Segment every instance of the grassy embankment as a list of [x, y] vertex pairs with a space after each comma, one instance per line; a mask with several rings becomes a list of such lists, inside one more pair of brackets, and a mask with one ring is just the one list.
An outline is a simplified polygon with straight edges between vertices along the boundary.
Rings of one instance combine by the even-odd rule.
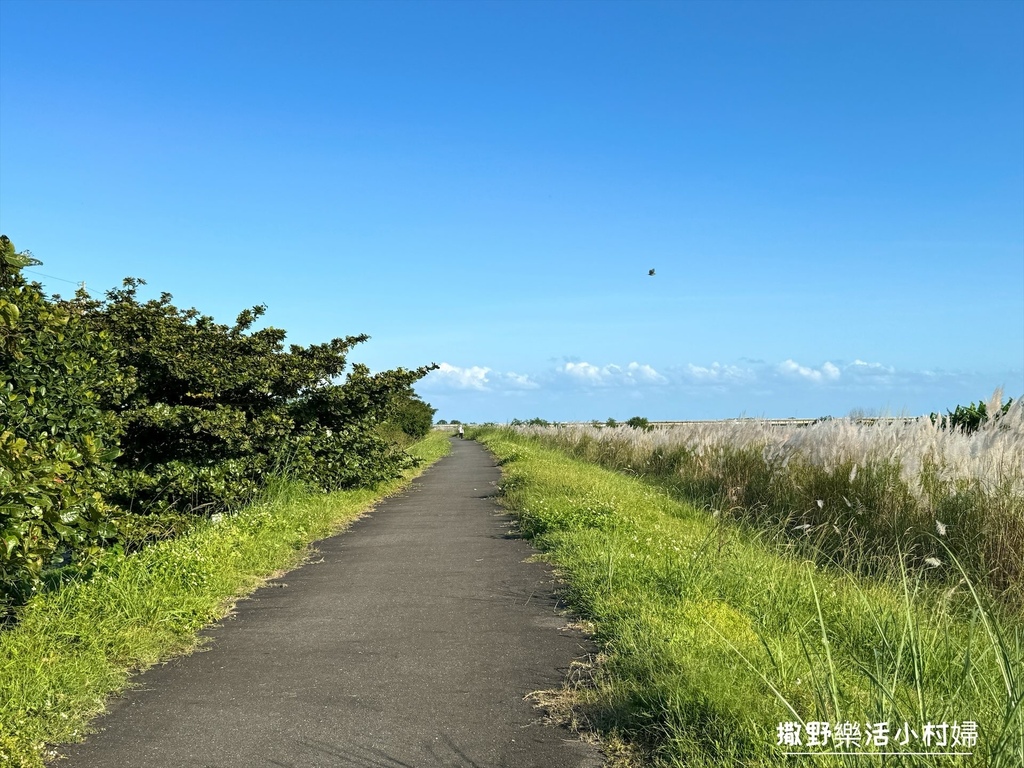
[[[946, 429], [926, 418], [910, 422], [864, 424], [848, 419], [824, 421], [806, 427], [776, 426], [757, 420], [689, 424], [651, 430], [578, 426], [523, 429], [574, 456], [656, 482], [676, 496], [716, 514], [739, 520], [800, 555], [867, 575], [898, 576], [904, 561], [927, 568], [929, 580], [957, 584], [962, 577], [948, 555], [952, 552], [971, 578], [1008, 607], [1024, 608], [1024, 401], [1019, 398], [1001, 418], [983, 423], [975, 433]], [[999, 412], [999, 392], [989, 406], [990, 412]]]
[[293, 568], [309, 555], [308, 544], [337, 532], [382, 498], [393, 493], [450, 450], [447, 435], [433, 433], [409, 449], [423, 464], [401, 478], [374, 488], [323, 494], [308, 494], [299, 486], [283, 482], [270, 485], [265, 500], [212, 523], [203, 524], [180, 538], [155, 544], [127, 557], [109, 556], [88, 580], [65, 584], [55, 591], [36, 597], [20, 611], [17, 626], [0, 634], [0, 765], [41, 766], [47, 744], [73, 741], [86, 732], [88, 720], [103, 710], [105, 697], [126, 687], [133, 672], [195, 648], [197, 630], [227, 614], [234, 602], [283, 569]]
[[[598, 729], [625, 737], [646, 751], [645, 761], [662, 766], [878, 765], [895, 766], [1020, 766], [1024, 760], [1022, 624], [963, 581], [956, 590], [939, 588], [922, 578], [923, 570], [913, 565], [897, 581], [872, 580], [783, 552], [755, 532], [683, 502], [658, 486], [575, 459], [510, 430], [490, 429], [478, 435], [503, 462], [505, 502], [520, 515], [522, 526], [563, 573], [571, 606], [592, 624], [604, 655], [593, 687], [577, 690], [578, 708]], [[849, 729], [851, 737], [841, 751], [968, 751], [972, 756], [832, 756], [786, 757], [786, 751], [824, 751], [807, 743], [807, 725], [820, 722]], [[799, 723], [802, 746], [779, 746], [779, 723]], [[867, 724], [889, 724], [889, 742], [884, 748], [868, 737]], [[926, 724], [947, 724], [944, 746], [939, 732], [925, 742]], [[970, 745], [970, 721], [978, 724], [977, 744]], [[853, 723], [860, 732], [859, 744], [852, 738]], [[953, 723], [960, 744], [953, 747]], [[918, 736], [900, 733], [908, 725]]]

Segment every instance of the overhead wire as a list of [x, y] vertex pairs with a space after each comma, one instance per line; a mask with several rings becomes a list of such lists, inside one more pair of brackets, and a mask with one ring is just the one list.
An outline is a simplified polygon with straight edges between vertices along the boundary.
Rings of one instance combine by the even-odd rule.
[[72, 281], [67, 279], [45, 274], [37, 271], [28, 269], [24, 269], [23, 271], [50, 279], [68, 283], [76, 285], [80, 285], [85, 281]]

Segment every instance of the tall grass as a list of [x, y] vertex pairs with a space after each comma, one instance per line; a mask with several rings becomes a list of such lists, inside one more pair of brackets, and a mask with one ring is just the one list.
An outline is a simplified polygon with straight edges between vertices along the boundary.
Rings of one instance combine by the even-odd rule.
[[[1018, 618], [1004, 615], [962, 570], [960, 587], [970, 606], [951, 604], [948, 587], [929, 583], [927, 566], [895, 556], [902, 569], [890, 582], [823, 567], [765, 545], [762, 535], [680, 501], [659, 486], [565, 456], [514, 430], [486, 430], [481, 437], [501, 460], [505, 504], [518, 511], [523, 530], [546, 552], [566, 581], [566, 597], [573, 609], [592, 622], [604, 658], [594, 688], [578, 693], [580, 716], [643, 747], [645, 766], [1018, 766], [1024, 763], [1024, 634]], [[953, 757], [909, 754], [928, 750], [922, 742], [928, 723], [978, 723], [978, 742], [958, 751], [947, 745], [939, 751], [971, 753]], [[807, 749], [806, 734], [816, 723], [857, 726], [864, 748], [875, 757], [828, 754], [838, 750], [835, 744]], [[786, 756], [797, 749], [779, 743], [779, 725], [800, 725], [804, 748], [816, 754], [795, 758]], [[890, 726], [891, 751], [864, 742], [868, 726]], [[954, 570], [962, 568], [954, 553], [935, 545]], [[919, 737], [900, 744], [899, 729], [910, 727]]]
[[[904, 558], [928, 569], [927, 578], [962, 579], [951, 554], [973, 581], [991, 591], [1006, 605], [1024, 605], [1024, 400], [1020, 398], [997, 420], [990, 420], [972, 435], [923, 419], [865, 424], [849, 419], [824, 421], [803, 427], [778, 427], [755, 419], [683, 425], [649, 431], [583, 426], [518, 428], [574, 455], [607, 467], [649, 477], [714, 514], [743, 520], [759, 529], [781, 534], [785, 543], [817, 558], [861, 572], [898, 576]], [[997, 413], [1000, 396], [997, 391], [989, 413]]]

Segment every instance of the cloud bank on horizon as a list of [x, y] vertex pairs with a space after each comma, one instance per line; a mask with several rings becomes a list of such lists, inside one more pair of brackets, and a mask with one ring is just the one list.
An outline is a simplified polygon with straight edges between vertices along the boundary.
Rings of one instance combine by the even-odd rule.
[[[916, 415], [955, 406], [942, 399], [971, 386], [984, 398], [1000, 387], [1008, 397], [1017, 397], [1024, 374], [1021, 370], [1005, 370], [1002, 382], [974, 372], [933, 369], [913, 370], [857, 359], [848, 362], [836, 360], [808, 366], [788, 357], [779, 363], [749, 360], [736, 363], [686, 364], [663, 366], [660, 370], [641, 362], [595, 364], [581, 360], [567, 360], [535, 372], [502, 371], [479, 365], [461, 366], [444, 362], [417, 385], [420, 394], [439, 409], [438, 418], [457, 418], [470, 421], [505, 421], [538, 415], [551, 420], [585, 420], [643, 414], [654, 419], [729, 418], [744, 414], [783, 417], [843, 416], [852, 411]], [[763, 412], [758, 403], [772, 403], [775, 412]]]

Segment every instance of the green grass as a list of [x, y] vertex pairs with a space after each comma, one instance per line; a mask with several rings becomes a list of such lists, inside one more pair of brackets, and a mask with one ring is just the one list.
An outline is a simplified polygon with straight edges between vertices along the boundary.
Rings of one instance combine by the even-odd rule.
[[962, 570], [1005, 606], [1024, 612], [1024, 423], [1024, 399], [1016, 401], [998, 421], [986, 422], [974, 433], [942, 428], [927, 419], [866, 425], [845, 418], [788, 428], [754, 420], [676, 425], [651, 431], [573, 426], [519, 428], [570, 455], [659, 483], [687, 502], [733, 517], [810, 559], [861, 573], [899, 578], [904, 561], [928, 568], [928, 580], [959, 584]]
[[[889, 766], [1018, 766], [1024, 763], [1024, 719], [1022, 670], [1024, 633], [1018, 619], [1001, 613], [965, 579], [957, 590], [940, 590], [909, 568], [894, 581], [871, 580], [782, 553], [749, 530], [686, 504], [654, 485], [571, 458], [512, 431], [491, 429], [478, 435], [502, 462], [504, 502], [519, 513], [522, 528], [561, 571], [571, 607], [592, 624], [603, 656], [593, 687], [579, 692], [579, 711], [602, 732], [626, 737], [645, 752], [645, 762], [661, 766], [882, 765]], [[921, 734], [924, 723], [978, 722], [979, 734], [973, 757], [835, 757], [787, 758], [777, 743], [779, 722], [827, 723], [891, 723], [891, 738], [906, 721]]]
[[234, 602], [281, 570], [295, 567], [309, 555], [308, 544], [339, 531], [376, 502], [402, 487], [425, 467], [450, 451], [449, 437], [434, 432], [409, 450], [424, 463], [401, 478], [376, 488], [312, 495], [285, 481], [272, 482], [263, 501], [213, 523], [205, 523], [183, 537], [154, 544], [131, 556], [108, 556], [89, 579], [69, 583], [37, 597], [20, 610], [17, 626], [0, 634], [0, 765], [40, 767], [47, 756], [47, 745], [76, 740], [86, 733], [90, 719], [103, 710], [106, 697], [125, 688], [134, 672], [195, 648], [197, 631], [227, 614]]

